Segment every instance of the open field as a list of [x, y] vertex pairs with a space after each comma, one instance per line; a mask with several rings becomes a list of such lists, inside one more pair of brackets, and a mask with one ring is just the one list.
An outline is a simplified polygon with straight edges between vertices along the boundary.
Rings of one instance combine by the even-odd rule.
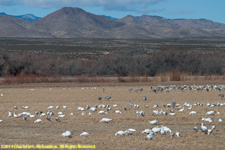
[[[212, 90], [208, 92], [204, 91], [189, 91], [173, 90], [169, 92], [161, 92], [155, 93], [150, 90], [150, 85], [141, 85], [140, 83], [136, 85], [129, 84], [119, 85], [114, 84], [110, 86], [104, 85], [105, 93], [99, 84], [95, 90], [89, 85], [88, 89], [83, 89], [81, 84], [74, 85], [76, 86], [57, 84], [51, 87], [51, 84], [38, 86], [33, 85], [27, 86], [2, 86], [2, 93], [0, 109], [0, 119], [4, 120], [0, 125], [0, 145], [7, 144], [13, 145], [16, 144], [34, 145], [38, 144], [51, 145], [57, 145], [64, 144], [75, 145], [79, 144], [86, 145], [96, 145], [96, 149], [164, 149], [183, 150], [196, 149], [200, 150], [207, 149], [224, 149], [225, 129], [225, 122], [218, 122], [219, 117], [225, 121], [225, 106], [206, 107], [206, 103], [225, 103], [225, 100], [220, 98], [218, 94], [224, 94], [224, 91], [218, 91]], [[140, 133], [145, 129], [150, 129], [158, 125], [164, 125], [168, 127], [174, 132], [180, 132], [181, 137], [176, 137], [171, 138], [168, 132], [165, 137], [157, 133], [153, 140], [145, 140], [146, 135]], [[198, 112], [197, 114], [189, 115], [190, 110], [186, 106], [184, 112], [178, 112], [178, 108], [174, 108], [176, 116], [165, 115], [161, 114], [157, 115], [153, 115], [152, 110], [163, 110], [169, 112], [172, 108], [161, 106], [172, 102], [173, 97], [177, 103], [182, 105], [186, 102], [192, 104], [193, 110]], [[22, 117], [18, 118], [8, 117], [8, 111], [18, 114], [24, 112], [29, 112], [34, 115], [36, 111], [42, 111], [47, 112], [49, 106], [54, 106], [52, 110], [54, 114], [51, 122], [46, 119], [46, 116], [42, 117], [39, 115], [34, 118], [29, 117], [25, 122]], [[89, 110], [77, 111], [78, 106], [86, 108], [86, 105], [92, 106], [102, 104], [109, 105], [113, 108], [107, 114], [98, 114], [99, 110], [106, 110], [106, 108], [98, 108], [97, 112], [92, 112], [92, 115], [88, 115]], [[202, 131], [195, 132], [193, 129], [194, 125], [200, 127], [203, 117], [210, 118], [215, 122], [203, 122], [210, 129], [212, 125], [216, 125], [216, 129], [209, 135], [205, 135]], [[117, 136], [114, 135], [117, 131], [130, 129], [131, 128], [138, 130], [133, 135]], [[62, 112], [67, 116], [61, 119], [60, 123], [54, 120], [57, 116], [58, 112]], [[66, 131], [71, 131], [73, 134], [72, 138], [63, 137], [59, 136]], [[222, 113], [220, 115], [216, 114], [211, 116], [205, 116], [206, 112], [212, 110]], [[98, 96], [106, 97], [112, 94], [112, 98], [108, 101], [103, 100], [99, 101]], [[128, 101], [139, 104], [140, 108], [130, 108]], [[133, 89], [144, 88], [143, 92], [129, 92], [128, 89], [132, 87]], [[100, 123], [101, 118], [109, 118], [114, 119], [109, 123]], [[114, 113], [115, 109], [113, 105], [118, 104], [118, 108], [123, 114], [118, 114]], [[91, 136], [85, 137], [79, 137], [83, 131], [89, 132]], [[145, 117], [135, 113], [138, 110], [143, 110], [145, 113]], [[157, 125], [152, 125], [147, 121], [160, 120]], [[40, 118], [44, 121], [40, 123], [34, 124], [34, 120]], [[21, 106], [30, 106], [30, 109], [21, 109]], [[197, 102], [203, 104], [203, 106], [194, 106]], [[160, 105], [157, 109], [152, 107], [156, 104]], [[147, 101], [142, 100], [145, 95], [147, 97]], [[63, 109], [61, 106], [68, 106], [68, 109]], [[19, 109], [13, 109], [13, 106], [17, 106]], [[127, 112], [122, 108], [128, 107]], [[149, 105], [149, 108], [145, 108], [144, 105]], [[55, 106], [60, 106], [57, 110]], [[69, 113], [74, 113], [73, 117]], [[87, 114], [82, 115], [83, 111]]]

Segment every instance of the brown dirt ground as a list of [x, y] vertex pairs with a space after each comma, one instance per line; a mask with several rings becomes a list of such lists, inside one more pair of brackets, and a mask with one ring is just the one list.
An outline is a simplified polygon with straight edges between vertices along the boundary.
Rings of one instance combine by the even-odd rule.
[[[214, 103], [221, 102], [225, 103], [218, 95], [225, 92], [213, 91], [208, 92], [204, 91], [200, 92], [194, 91], [185, 91], [175, 90], [170, 92], [154, 93], [150, 92], [150, 85], [140, 84], [108, 85], [104, 85], [105, 89], [103, 94], [101, 85], [96, 91], [90, 87], [98, 85], [94, 84], [90, 85], [74, 84], [69, 84], [37, 84], [1, 86], [4, 96], [0, 98], [1, 103], [0, 108], [0, 119], [4, 120], [0, 125], [0, 145], [8, 144], [12, 145], [17, 144], [25, 144], [34, 145], [38, 144], [49, 145], [51, 144], [56, 145], [64, 144], [75, 145], [79, 144], [86, 145], [96, 145], [96, 149], [104, 150], [107, 149], [136, 149], [140, 150], [145, 149], [164, 149], [183, 150], [196, 149], [200, 150], [209, 149], [224, 149], [225, 129], [225, 122], [219, 123], [218, 121], [219, 117], [225, 121], [225, 106], [215, 107], [211, 108], [206, 106], [207, 102]], [[42, 122], [38, 124], [33, 124], [34, 120], [42, 117], [28, 118], [27, 122], [20, 118], [16, 118], [8, 117], [8, 110], [17, 114], [25, 111], [33, 114], [37, 111], [41, 111], [47, 112], [47, 106], [68, 106], [68, 109], [51, 109], [56, 114], [52, 118], [52, 122], [47, 121], [44, 116]], [[197, 102], [204, 103], [203, 107], [193, 105], [193, 109], [199, 113], [195, 115], [189, 115], [190, 110], [185, 109], [184, 113], [180, 113], [175, 108], [176, 116], [169, 116], [162, 115], [154, 116], [152, 113], [153, 110], [165, 110], [169, 111], [172, 108], [163, 108], [162, 104], [171, 103], [174, 97], [177, 103], [182, 104], [185, 102], [193, 104]], [[148, 121], [156, 119], [160, 121], [157, 125], [165, 125], [172, 129], [173, 132], [180, 131], [181, 137], [170, 138], [167, 134], [164, 138], [157, 134], [153, 140], [145, 140], [145, 136], [140, 133], [145, 129], [155, 127], [156, 125], [151, 125]], [[85, 109], [86, 115], [82, 116], [80, 111], [75, 110], [80, 106], [84, 108], [87, 104], [91, 106], [102, 104], [108, 104], [112, 107], [113, 104], [118, 104], [118, 107], [122, 114], [114, 114], [115, 107], [110, 111], [108, 115], [97, 115], [98, 110], [106, 110], [106, 108], [99, 109], [91, 115], [87, 115], [89, 111]], [[196, 126], [200, 127], [202, 117], [208, 117], [204, 114], [210, 110], [214, 110], [222, 113], [219, 115], [208, 116], [215, 121], [211, 123], [205, 122], [205, 125], [210, 129], [212, 125], [216, 125], [216, 129], [209, 136], [201, 132], [194, 132], [193, 127]], [[133, 128], [137, 130], [136, 134], [124, 136], [113, 136], [117, 131], [129, 129]], [[60, 123], [54, 120], [60, 110], [67, 118], [62, 118]], [[72, 138], [64, 138], [59, 135], [68, 130], [73, 133]], [[112, 99], [108, 100], [97, 101], [98, 96], [106, 97], [112, 93]], [[128, 92], [131, 87], [134, 89], [141, 88], [145, 89], [142, 93]], [[140, 108], [130, 108], [128, 104], [129, 100], [136, 104], [140, 104]], [[100, 123], [101, 118], [111, 118], [114, 120], [109, 123]], [[90, 137], [80, 137], [79, 134], [85, 131], [90, 133]], [[138, 110], [144, 110], [146, 115], [143, 117], [135, 113]], [[25, 110], [21, 109], [20, 106], [28, 106], [32, 108]], [[148, 97], [148, 101], [142, 101], [144, 95]], [[81, 89], [82, 86], [89, 86], [89, 88], [84, 90]], [[153, 108], [153, 104], [159, 104], [159, 108]], [[20, 109], [14, 110], [12, 106], [18, 106]], [[127, 111], [122, 110], [124, 106], [129, 108]], [[145, 108], [144, 105], [149, 105], [151, 108]], [[70, 116], [70, 113], [74, 113], [74, 116]]]

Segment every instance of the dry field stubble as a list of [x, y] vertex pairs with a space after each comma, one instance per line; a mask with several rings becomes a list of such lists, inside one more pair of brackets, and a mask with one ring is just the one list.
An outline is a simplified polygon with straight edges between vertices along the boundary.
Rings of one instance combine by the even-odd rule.
[[[83, 90], [79, 87], [71, 87], [67, 90], [62, 87], [52, 87], [52, 91], [47, 87], [35, 87], [33, 91], [28, 88], [3, 88], [4, 97], [0, 97], [1, 102], [0, 109], [0, 119], [5, 120], [0, 125], [0, 144], [22, 144], [37, 145], [35, 144], [54, 145], [67, 144], [75, 145], [79, 144], [86, 145], [96, 145], [96, 149], [174, 149], [180, 150], [199, 149], [224, 149], [225, 129], [225, 122], [219, 123], [218, 118], [225, 120], [225, 106], [215, 107], [211, 108], [206, 106], [207, 102], [225, 102], [217, 95], [224, 92], [215, 91], [205, 92], [175, 90], [170, 92], [154, 93], [150, 92], [150, 86], [105, 86], [105, 93], [102, 92], [102, 87], [96, 90], [90, 88]], [[171, 108], [163, 108], [162, 104], [171, 103], [174, 97], [177, 103], [182, 104], [186, 102], [193, 104], [197, 102], [204, 103], [203, 107], [197, 106], [193, 106], [193, 110], [199, 112], [195, 115], [189, 115], [190, 110], [186, 108], [184, 112], [180, 113], [175, 109], [176, 116], [169, 116], [162, 115], [154, 116], [152, 113], [153, 110], [165, 110], [169, 111]], [[47, 121], [44, 116], [42, 122], [38, 124], [33, 124], [34, 120], [42, 117], [28, 118], [27, 122], [20, 118], [16, 118], [8, 117], [8, 110], [17, 114], [25, 111], [33, 114], [37, 111], [42, 111], [47, 112], [47, 107], [52, 106], [68, 106], [68, 109], [51, 109], [55, 114], [51, 122]], [[174, 132], [179, 131], [182, 137], [177, 137], [171, 138], [167, 135], [162, 137], [158, 134], [151, 140], [145, 140], [145, 136], [140, 133], [145, 129], [155, 127], [156, 125], [151, 125], [148, 121], [156, 119], [160, 121], [157, 125], [166, 125]], [[75, 110], [80, 106], [84, 108], [87, 104], [91, 106], [102, 104], [108, 104], [112, 107], [113, 104], [118, 104], [118, 107], [122, 114], [114, 114], [114, 108], [110, 111], [108, 115], [99, 115], [94, 111], [90, 117], [85, 109], [86, 115], [82, 116], [80, 111]], [[209, 136], [201, 132], [194, 132], [193, 127], [196, 126], [200, 127], [202, 117], [208, 117], [204, 114], [211, 109], [222, 113], [219, 115], [209, 116], [215, 121], [211, 123], [204, 122], [209, 129], [212, 125], [216, 125], [216, 129]], [[138, 131], [132, 135], [120, 136], [114, 136], [115, 132], [121, 130], [125, 130], [130, 128], [134, 128]], [[61, 119], [61, 122], [57, 122], [53, 119], [60, 110], [67, 116]], [[68, 130], [73, 133], [72, 138], [64, 138], [59, 135]], [[129, 87], [136, 89], [141, 87], [144, 89], [142, 93], [128, 92]], [[108, 100], [97, 101], [98, 96], [104, 97], [112, 94], [112, 99]], [[128, 101], [141, 105], [140, 108], [129, 108]], [[109, 123], [100, 123], [101, 118], [110, 118], [114, 120]], [[84, 131], [89, 132], [91, 136], [85, 137], [78, 136]], [[144, 110], [146, 115], [143, 117], [135, 112], [138, 110]], [[28, 106], [32, 108], [25, 110], [20, 108], [20, 106]], [[147, 101], [142, 101], [144, 95], [148, 97]], [[159, 104], [159, 108], [153, 108], [153, 104]], [[14, 110], [12, 106], [19, 106], [18, 110]], [[122, 110], [124, 106], [128, 107], [127, 111]], [[144, 105], [149, 105], [149, 108], [145, 108]], [[70, 116], [70, 113], [74, 113], [74, 116]], [[100, 110], [107, 110], [103, 108]]]

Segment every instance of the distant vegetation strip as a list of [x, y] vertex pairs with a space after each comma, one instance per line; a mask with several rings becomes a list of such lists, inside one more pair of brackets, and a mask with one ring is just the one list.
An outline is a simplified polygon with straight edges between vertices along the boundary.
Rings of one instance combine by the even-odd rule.
[[[156, 80], [163, 81], [179, 81], [194, 80], [193, 77], [200, 76], [206, 76], [208, 81], [215, 77], [223, 78], [225, 74], [225, 48], [224, 44], [225, 40], [218, 38], [211, 39], [207, 38], [183, 39], [164, 39], [134, 40], [102, 39], [36, 39], [0, 38], [0, 77], [5, 78], [4, 83], [54, 82], [70, 81], [75, 82], [132, 82], [151, 82], [152, 77]], [[111, 81], [110, 77], [114, 77], [115, 80]]]
[[154, 82], [177, 81], [190, 81], [202, 79], [207, 80], [225, 80], [224, 63], [225, 65], [224, 54], [216, 55], [218, 54], [195, 54], [183, 51], [168, 51], [166, 52], [159, 52], [153, 55], [128, 56], [114, 55], [108, 55], [100, 57], [96, 60], [82, 59], [76, 59], [72, 60], [53, 55], [43, 55], [33, 54], [33, 55], [24, 53], [20, 55], [15, 55], [14, 53], [0, 56], [0, 75], [5, 79], [1, 81], [3, 84], [20, 83], [29, 83], [52, 82], [76, 82], [80, 83], [122, 82]]
[[16, 76], [22, 73], [25, 74], [31, 74], [45, 76], [53, 75], [56, 76], [78, 76], [82, 75], [99, 76], [154, 76], [168, 72], [176, 71], [178, 72], [182, 72], [193, 75], [224, 75], [225, 71], [224, 67], [225, 61], [225, 54], [221, 53], [220, 55], [216, 54], [193, 53], [186, 51], [167, 51], [165, 52], [159, 52], [154, 54], [148, 55], [138, 55], [136, 56], [113, 54], [102, 56], [100, 56], [96, 59], [70, 59], [66, 57], [58, 56], [53, 54], [51, 55], [41, 55], [33, 53], [12, 53], [0, 55], [0, 76], [12, 75]]

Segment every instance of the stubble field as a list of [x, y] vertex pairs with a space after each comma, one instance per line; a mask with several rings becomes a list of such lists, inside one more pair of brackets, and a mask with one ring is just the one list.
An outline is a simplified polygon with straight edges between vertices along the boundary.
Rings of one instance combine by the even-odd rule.
[[[224, 149], [225, 129], [225, 106], [206, 107], [207, 103], [225, 103], [225, 100], [220, 98], [218, 94], [224, 94], [224, 91], [217, 91], [213, 90], [209, 92], [203, 91], [189, 91], [173, 90], [169, 92], [159, 92], [155, 93], [150, 91], [150, 85], [128, 85], [118, 86], [104, 86], [105, 92], [102, 91], [102, 86], [83, 88], [82, 86], [68, 87], [50, 87], [15, 87], [6, 87], [1, 89], [3, 95], [0, 99], [1, 103], [0, 108], [0, 120], [4, 120], [0, 125], [0, 145], [13, 145], [17, 144], [32, 145], [40, 144], [47, 145], [59, 145], [63, 144], [74, 145], [95, 145], [97, 149], [151, 149], [164, 149], [183, 150], [196, 149], [200, 150], [207, 149]], [[180, 137], [175, 136], [171, 138], [168, 132], [166, 136], [161, 136], [158, 132], [152, 140], [145, 140], [146, 134], [142, 134], [143, 130], [162, 125], [167, 126], [174, 132], [180, 132]], [[28, 117], [27, 121], [23, 120], [23, 117], [18, 118], [8, 117], [8, 111], [17, 114], [24, 112], [28, 112], [34, 115], [36, 111], [47, 112], [49, 106], [54, 106], [52, 110], [54, 114], [49, 122], [46, 118], [47, 116], [41, 117], [38, 115], [33, 118]], [[182, 106], [186, 102], [192, 104], [192, 110], [188, 110], [188, 107], [184, 107], [184, 112], [178, 112], [178, 108], [173, 108], [177, 116], [165, 115], [161, 114], [157, 115], [153, 115], [153, 110], [162, 110], [170, 113], [171, 107], [163, 107], [162, 105], [171, 103], [174, 97], [176, 102]], [[217, 127], [209, 136], [200, 131], [196, 132], [192, 128], [197, 125], [200, 129], [203, 117], [211, 118], [214, 122], [203, 122], [209, 129], [213, 124]], [[86, 107], [87, 104], [91, 107], [102, 104], [109, 105], [113, 109], [108, 111], [108, 115], [104, 114], [98, 114], [99, 110], [106, 110], [106, 108], [98, 108], [96, 112], [92, 112], [89, 110], [77, 111], [77, 107]], [[130, 129], [131, 128], [138, 130], [133, 135], [115, 136], [117, 131]], [[73, 135], [72, 138], [61, 137], [61, 134], [66, 131], [71, 131]], [[61, 119], [60, 123], [54, 120], [58, 116], [58, 112], [62, 112], [67, 116]], [[105, 123], [100, 123], [101, 118], [111, 118], [113, 122]], [[143, 87], [143, 92], [128, 92], [129, 88], [137, 89]], [[131, 108], [128, 103], [130, 101], [141, 106], [138, 108]], [[210, 116], [206, 116], [206, 111], [215, 110], [217, 114]], [[90, 136], [82, 137], [79, 135], [84, 131], [90, 133]], [[153, 126], [148, 122], [156, 119], [160, 122]], [[118, 104], [117, 108], [121, 111], [121, 114], [116, 114], [114, 104]], [[145, 117], [135, 113], [141, 110], [145, 111]], [[110, 95], [112, 93], [112, 98], [106, 102], [103, 98]], [[39, 118], [43, 119], [41, 123], [34, 124], [34, 121]], [[189, 111], [197, 111], [197, 114], [189, 115]], [[197, 102], [203, 104], [203, 106], [193, 106]], [[30, 109], [22, 109], [21, 106], [30, 106]], [[160, 105], [157, 109], [152, 107], [156, 104]], [[97, 97], [102, 96], [103, 100], [99, 101]], [[147, 100], [143, 101], [143, 96], [147, 96]], [[62, 106], [68, 106], [68, 109], [63, 109]], [[223, 122], [218, 122], [219, 118], [223, 119]], [[149, 105], [149, 108], [145, 108], [145, 105]], [[55, 106], [61, 106], [57, 110]], [[18, 109], [12, 107], [17, 105]], [[126, 111], [122, 108], [127, 107]], [[89, 111], [93, 114], [88, 115]], [[73, 116], [69, 115], [74, 112]], [[81, 114], [85, 112], [85, 116]]]

